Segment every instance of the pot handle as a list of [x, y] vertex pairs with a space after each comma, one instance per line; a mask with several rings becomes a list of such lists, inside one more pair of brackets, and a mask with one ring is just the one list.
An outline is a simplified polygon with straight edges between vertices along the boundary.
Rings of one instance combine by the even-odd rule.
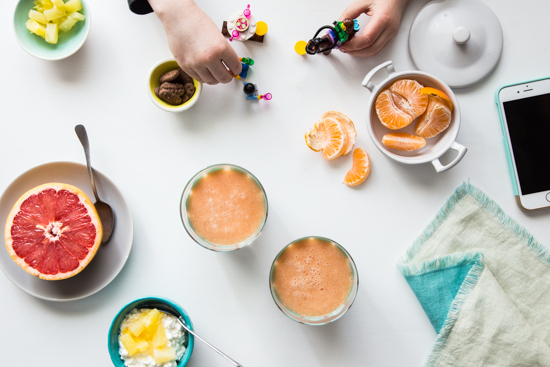
[[450, 148], [451, 149], [457, 151], [458, 153], [454, 160], [447, 165], [443, 166], [439, 160], [440, 159], [436, 159], [431, 162], [438, 173], [446, 171], [452, 168], [460, 162], [466, 153], [468, 149], [464, 146], [454, 141]]
[[367, 74], [362, 83], [362, 85], [368, 89], [372, 92], [375, 87], [375, 86], [371, 81], [372, 77], [380, 70], [383, 68], [386, 68], [388, 73], [390, 76], [395, 73], [393, 62], [391, 60], [383, 63], [379, 65], [374, 68]]

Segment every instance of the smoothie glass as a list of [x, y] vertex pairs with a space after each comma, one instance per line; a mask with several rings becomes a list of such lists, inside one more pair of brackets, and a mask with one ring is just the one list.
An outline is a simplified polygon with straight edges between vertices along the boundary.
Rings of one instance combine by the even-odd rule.
[[[316, 236], [309, 236], [295, 240], [281, 250], [275, 258], [271, 267], [269, 279], [269, 284], [272, 297], [279, 309], [287, 316], [294, 321], [308, 325], [324, 325], [334, 321], [343, 316], [352, 305], [357, 295], [359, 283], [359, 278], [356, 266], [352, 257], [343, 247], [334, 241], [327, 238]], [[352, 283], [350, 291], [345, 301], [335, 310], [327, 314], [319, 316], [306, 316], [298, 314], [289, 309], [280, 299], [277, 294], [274, 284], [274, 278], [275, 268], [278, 260], [285, 251], [292, 245], [309, 239], [313, 239], [332, 244], [338, 248], [346, 258], [348, 260], [352, 275]]]
[[[225, 252], [237, 250], [250, 245], [260, 234], [266, 222], [268, 213], [268, 200], [264, 188], [256, 177], [244, 168], [230, 164], [217, 164], [206, 168], [194, 175], [187, 184], [183, 191], [180, 203], [180, 216], [185, 229], [191, 238], [197, 243], [203, 247], [210, 250], [220, 252]], [[198, 234], [193, 226], [189, 216], [188, 207], [191, 193], [200, 180], [204, 178], [209, 174], [214, 173], [221, 170], [233, 170], [247, 175], [256, 185], [263, 196], [264, 206], [263, 220], [254, 233], [244, 240], [238, 243], [232, 244], [219, 244], [211, 242], [205, 239]]]

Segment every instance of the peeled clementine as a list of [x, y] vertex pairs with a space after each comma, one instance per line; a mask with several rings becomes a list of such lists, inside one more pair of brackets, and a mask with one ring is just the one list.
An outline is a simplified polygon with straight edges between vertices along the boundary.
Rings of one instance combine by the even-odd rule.
[[392, 133], [384, 136], [382, 142], [387, 148], [403, 151], [411, 151], [419, 149], [423, 147], [427, 142], [421, 137], [405, 133]]
[[426, 110], [418, 119], [415, 129], [415, 134], [423, 138], [430, 138], [434, 137], [443, 131], [447, 129], [450, 124], [452, 116], [453, 105], [446, 99], [434, 94], [429, 94], [429, 101]]
[[403, 79], [395, 82], [387, 89], [380, 93], [377, 98], [375, 104], [375, 108], [378, 116], [383, 125], [393, 130], [404, 128], [424, 112], [428, 104], [428, 95], [420, 92], [423, 86], [415, 80]]
[[351, 169], [346, 174], [343, 182], [349, 186], [355, 186], [360, 184], [366, 180], [370, 173], [371, 169], [370, 160], [368, 154], [364, 150], [360, 148], [356, 148], [353, 153], [353, 164]]
[[85, 268], [95, 255], [101, 243], [102, 233], [102, 226], [95, 208], [89, 198], [79, 189], [70, 185], [58, 183], [50, 183], [33, 188], [21, 196], [12, 209], [7, 218], [5, 232], [5, 239], [7, 250], [14, 261], [27, 272], [42, 279], [49, 280], [57, 280], [64, 279], [74, 276]]
[[342, 155], [344, 156], [348, 154], [352, 149], [355, 143], [355, 139], [357, 134], [354, 124], [348, 117], [341, 113], [336, 111], [328, 111], [323, 114], [321, 118], [333, 118], [337, 120], [346, 130], [348, 139], [343, 151]]
[[331, 118], [324, 118], [316, 123], [314, 127], [305, 135], [306, 143], [311, 150], [318, 151], [323, 151], [323, 157], [328, 160], [334, 159], [342, 155], [348, 143], [348, 138], [347, 131], [342, 124], [335, 119]]

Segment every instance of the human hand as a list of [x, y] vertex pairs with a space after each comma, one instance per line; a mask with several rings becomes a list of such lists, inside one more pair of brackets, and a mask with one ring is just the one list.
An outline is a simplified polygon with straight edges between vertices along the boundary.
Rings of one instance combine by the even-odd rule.
[[356, 19], [363, 13], [371, 17], [361, 33], [357, 35], [349, 41], [345, 43], [340, 47], [340, 51], [354, 56], [365, 57], [374, 56], [382, 50], [390, 40], [394, 38], [398, 31], [401, 20], [405, 7], [409, 0], [356, 0], [343, 12], [339, 19], [341, 21], [346, 18]]
[[181, 68], [190, 76], [204, 83], [214, 85], [220, 83], [228, 83], [233, 79], [233, 75], [240, 74], [242, 66], [236, 53], [210, 18], [197, 6], [193, 0], [148, 0], [151, 6], [163, 24], [171, 52]]

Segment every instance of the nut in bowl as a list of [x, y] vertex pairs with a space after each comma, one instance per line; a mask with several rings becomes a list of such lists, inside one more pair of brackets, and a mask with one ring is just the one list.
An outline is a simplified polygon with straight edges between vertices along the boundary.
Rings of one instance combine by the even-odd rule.
[[[372, 92], [368, 103], [367, 128], [374, 143], [380, 151], [390, 158], [405, 164], [419, 164], [431, 162], [438, 173], [456, 166], [465, 155], [467, 148], [456, 142], [460, 126], [460, 111], [458, 102], [452, 90], [442, 81], [433, 75], [419, 71], [396, 72], [393, 65], [392, 61], [388, 61], [371, 70], [361, 84]], [[436, 90], [449, 99], [451, 108], [449, 125], [435, 136], [425, 139], [417, 136], [416, 121], [420, 111], [412, 116], [412, 123], [408, 122], [402, 125], [389, 127], [381, 122], [376, 106], [378, 97], [392, 87], [394, 83], [403, 80], [408, 80], [418, 82], [419, 86], [432, 91]], [[390, 148], [384, 143], [391, 140], [398, 143], [392, 146], [398, 147], [403, 140], [412, 140], [407, 145], [415, 144], [414, 140], [418, 140], [417, 145], [418, 149], [411, 149], [403, 150]], [[450, 149], [458, 152], [457, 156], [448, 165], [443, 165], [438, 159]], [[372, 77], [379, 71], [385, 68], [389, 76], [378, 85], [374, 85], [371, 81]], [[426, 99], [424, 109], [430, 108]]]
[[[15, 33], [17, 40], [23, 49], [33, 56], [45, 60], [59, 60], [69, 57], [78, 51], [86, 40], [89, 33], [91, 21], [89, 8], [84, 0], [55, 0], [55, 4], [50, 1], [44, 0], [37, 1], [31, 0], [19, 0], [16, 6], [13, 18]], [[36, 33], [31, 33], [31, 29]]]
[[[151, 69], [147, 83], [147, 92], [153, 103], [161, 109], [170, 112], [182, 112], [192, 107], [197, 101], [200, 96], [202, 89], [202, 83], [185, 75], [180, 76], [176, 70], [180, 69], [176, 61], [172, 59], [167, 59], [158, 62]], [[176, 80], [172, 80], [171, 74], [178, 74]]]

